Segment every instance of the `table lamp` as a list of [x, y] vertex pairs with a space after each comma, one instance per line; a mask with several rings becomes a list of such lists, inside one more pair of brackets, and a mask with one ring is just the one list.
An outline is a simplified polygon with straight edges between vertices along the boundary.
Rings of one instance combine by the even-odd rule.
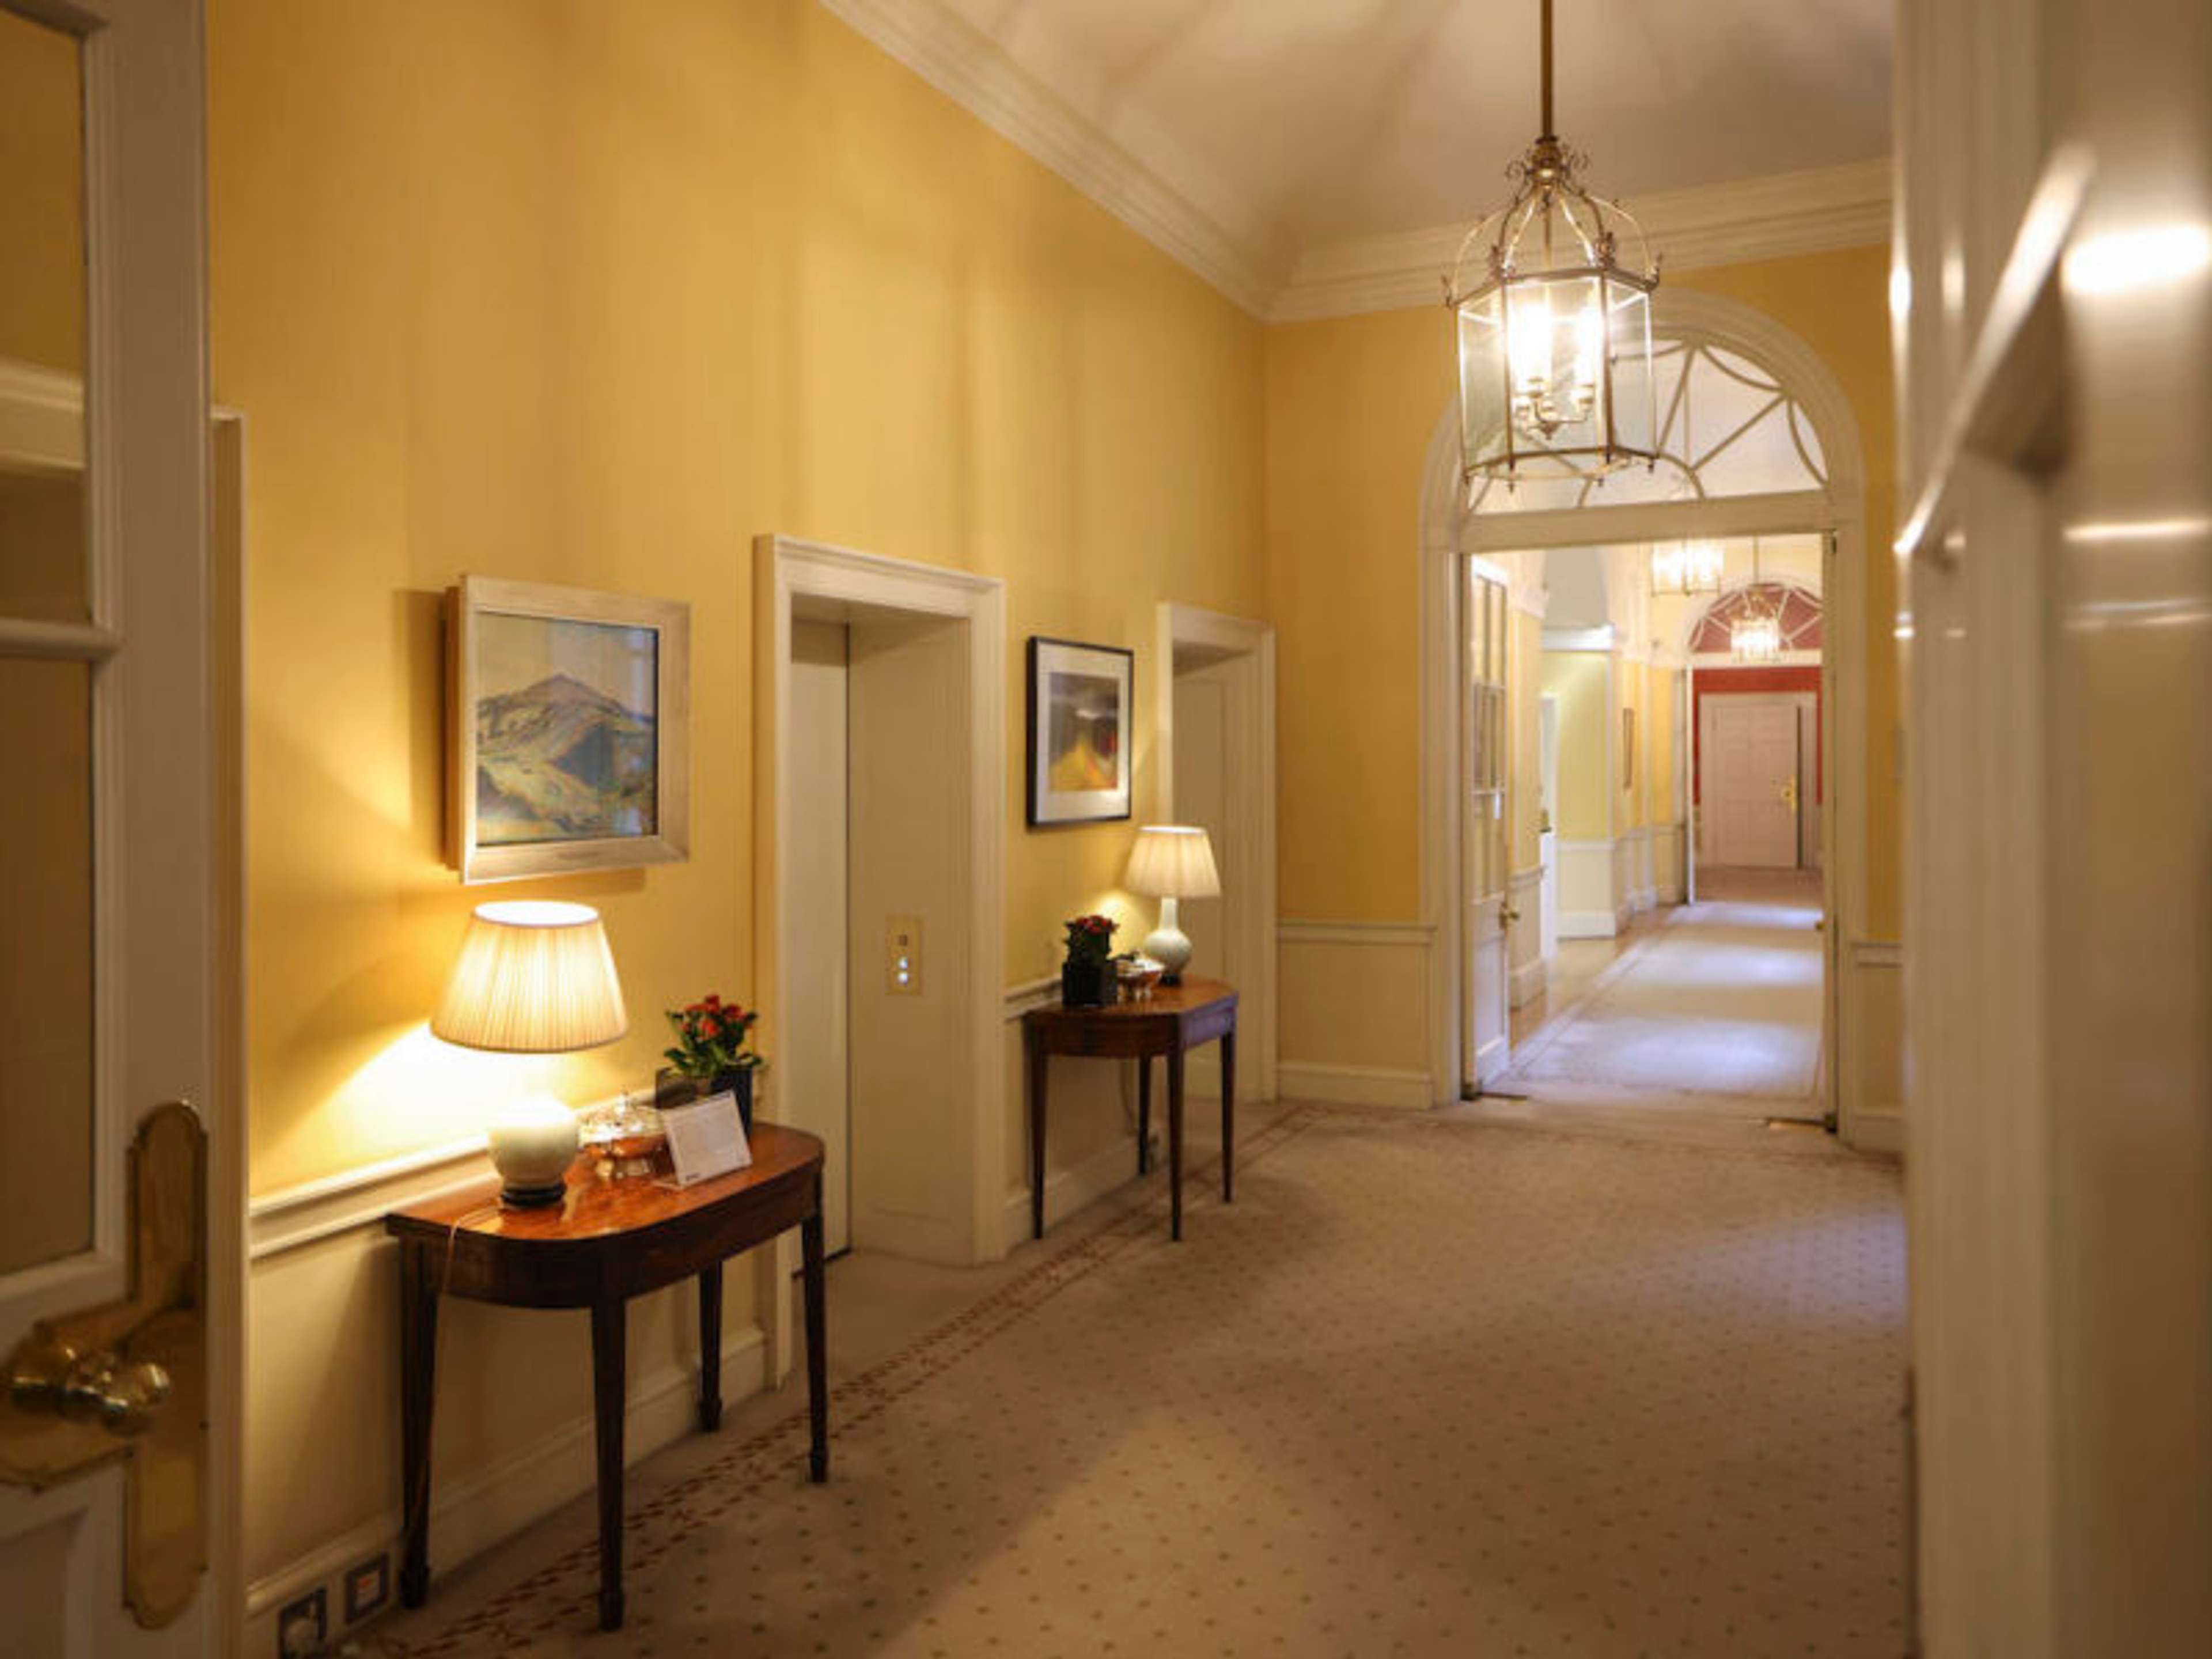
[[[523, 900], [487, 903], [476, 908], [430, 1030], [435, 1036], [460, 1046], [507, 1054], [556, 1054], [580, 1050], [617, 1041], [627, 1032], [626, 1012], [611, 953], [597, 910], [585, 904]], [[512, 1100], [495, 1115], [489, 1132], [489, 1154], [502, 1180], [501, 1202], [523, 1208], [559, 1203], [580, 1141], [574, 1113], [549, 1095], [533, 1092]]]
[[1192, 955], [1192, 942], [1178, 926], [1179, 899], [1218, 896], [1221, 888], [1207, 834], [1200, 826], [1151, 825], [1141, 828], [1125, 875], [1126, 884], [1135, 893], [1160, 897], [1158, 927], [1144, 940], [1142, 951], [1163, 964], [1162, 983], [1177, 984]]

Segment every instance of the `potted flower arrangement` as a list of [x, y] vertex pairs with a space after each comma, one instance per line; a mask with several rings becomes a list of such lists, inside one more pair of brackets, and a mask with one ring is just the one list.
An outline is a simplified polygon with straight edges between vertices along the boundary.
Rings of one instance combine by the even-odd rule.
[[669, 1065], [657, 1079], [656, 1100], [664, 1105], [704, 1097], [727, 1091], [735, 1095], [744, 1127], [750, 1134], [753, 1100], [753, 1074], [764, 1062], [750, 1047], [751, 1031], [759, 1014], [710, 993], [700, 1001], [665, 1012], [678, 1042], [664, 1052]]
[[1118, 925], [1109, 916], [1088, 914], [1066, 921], [1066, 955], [1061, 973], [1063, 1004], [1069, 1006], [1095, 1006], [1109, 1005], [1116, 999], [1115, 969], [1110, 957], [1112, 937]]

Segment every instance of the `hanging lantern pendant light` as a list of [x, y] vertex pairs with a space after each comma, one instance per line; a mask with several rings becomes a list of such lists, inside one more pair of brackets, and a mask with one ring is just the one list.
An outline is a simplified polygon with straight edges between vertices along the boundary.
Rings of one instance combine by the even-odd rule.
[[1731, 653], [1738, 662], [1771, 664], [1778, 660], [1783, 652], [1780, 607], [1766, 599], [1759, 580], [1759, 544], [1757, 538], [1753, 538], [1752, 581], [1745, 591], [1744, 602], [1730, 628]]
[[[1593, 477], [1628, 464], [1655, 460], [1656, 416], [1649, 304], [1659, 275], [1638, 225], [1618, 204], [1589, 193], [1578, 180], [1585, 159], [1559, 140], [1553, 118], [1552, 0], [1540, 0], [1541, 131], [1527, 154], [1506, 169], [1516, 187], [1512, 200], [1469, 231], [1446, 285], [1446, 303], [1456, 315], [1466, 476]], [[1632, 238], [1639, 256], [1634, 269], [1620, 264], [1623, 233]], [[1464, 282], [1477, 245], [1483, 248], [1474, 286]]]

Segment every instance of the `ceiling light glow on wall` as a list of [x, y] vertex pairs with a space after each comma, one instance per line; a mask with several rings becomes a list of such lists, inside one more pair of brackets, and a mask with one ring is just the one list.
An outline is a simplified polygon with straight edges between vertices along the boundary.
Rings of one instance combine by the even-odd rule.
[[[1553, 131], [1552, 0], [1541, 0], [1541, 131], [1528, 151], [1506, 170], [1516, 185], [1512, 200], [1470, 229], [1444, 286], [1457, 331], [1465, 477], [1471, 482], [1487, 476], [1599, 477], [1624, 465], [1656, 460], [1656, 416], [1649, 303], [1659, 275], [1639, 226], [1618, 204], [1587, 191], [1577, 177], [1586, 158], [1562, 143]], [[1633, 239], [1635, 258], [1623, 264], [1623, 234]]]

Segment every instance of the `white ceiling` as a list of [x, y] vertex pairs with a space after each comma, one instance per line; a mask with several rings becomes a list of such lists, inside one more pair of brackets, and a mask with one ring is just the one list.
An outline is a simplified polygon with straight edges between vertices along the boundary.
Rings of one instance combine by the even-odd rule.
[[[1504, 167], [1534, 136], [1538, 125], [1537, 0], [823, 0], [836, 11], [1048, 161], [1076, 177], [1079, 169], [1030, 140], [1038, 106], [1007, 118], [1024, 97], [1042, 109], [1043, 125], [1079, 131], [1145, 174], [1204, 227], [1164, 236], [1140, 222], [1159, 210], [1108, 203], [1164, 243], [1218, 238], [1231, 258], [1262, 286], [1348, 245], [1468, 221], [1504, 198]], [[1592, 158], [1589, 182], [1602, 192], [1630, 198], [1817, 168], [1864, 162], [1887, 154], [1893, 0], [1558, 0], [1557, 124], [1561, 136]]]

